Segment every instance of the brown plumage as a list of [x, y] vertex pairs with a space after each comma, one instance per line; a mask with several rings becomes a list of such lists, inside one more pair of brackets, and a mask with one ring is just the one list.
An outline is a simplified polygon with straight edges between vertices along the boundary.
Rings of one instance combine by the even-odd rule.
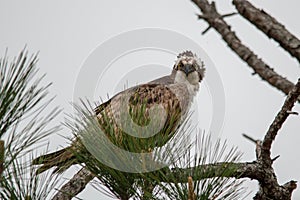
[[[151, 83], [153, 84], [145, 84], [123, 91], [115, 96], [104, 106], [100, 105], [101, 109], [97, 108], [94, 110], [102, 129], [107, 135], [110, 140], [116, 145], [126, 150], [130, 151], [139, 152], [147, 150], [151, 148], [162, 146], [171, 138], [180, 121], [182, 109], [179, 100], [169, 87], [165, 85]], [[122, 107], [126, 106], [126, 112], [129, 112], [130, 119], [139, 126], [143, 127], [149, 125], [151, 120], [149, 114], [150, 110], [155, 105], [161, 105], [166, 112], [167, 115], [163, 126], [159, 133], [155, 134], [155, 136], [146, 138], [136, 137], [129, 135], [126, 131], [122, 129], [116, 119], [125, 119], [122, 116]], [[135, 149], [131, 149], [127, 146], [129, 141], [136, 143]], [[112, 126], [114, 131], [107, 133], [108, 126]], [[128, 95], [128, 102], [123, 102], [127, 99], [122, 99]]]
[[[113, 144], [128, 151], [137, 152], [142, 152], [152, 150], [156, 147], [162, 146], [168, 142], [182, 122], [186, 117], [188, 111], [194, 97], [199, 88], [199, 83], [202, 79], [204, 75], [204, 70], [203, 63], [199, 61], [195, 55], [189, 51], [179, 54], [179, 55], [172, 72], [170, 76], [166, 76], [155, 80], [148, 83], [136, 86], [123, 91], [117, 94], [109, 100], [94, 109], [95, 115], [98, 119], [99, 125], [103, 131]], [[78, 151], [89, 154], [87, 150], [83, 146], [78, 137], [71, 145], [71, 146], [53, 153], [47, 154], [34, 159], [33, 164], [41, 165], [37, 172], [40, 173], [50, 168], [55, 167], [54, 172], [61, 172], [73, 165], [79, 162], [73, 152]], [[151, 109], [155, 106], [160, 106], [164, 110], [166, 114], [164, 123], [158, 133], [150, 137], [145, 138], [141, 132], [141, 137], [136, 137], [129, 134], [121, 127], [119, 121], [124, 119], [122, 111], [124, 108], [130, 119], [137, 125], [141, 127], [148, 126], [151, 122], [150, 115]], [[134, 149], [128, 145], [129, 141], [136, 144]], [[154, 117], [161, 118], [160, 114]]]

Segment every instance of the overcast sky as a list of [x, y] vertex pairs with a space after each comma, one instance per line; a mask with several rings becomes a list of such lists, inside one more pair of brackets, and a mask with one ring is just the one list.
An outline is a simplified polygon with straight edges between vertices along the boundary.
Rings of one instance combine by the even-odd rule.
[[[200, 34], [207, 26], [206, 22], [198, 21], [195, 14], [200, 10], [189, 1], [178, 0], [158, 1], [125, 0], [109, 1], [81, 1], [69, 0], [61, 1], [55, 0], [46, 2], [29, 0], [25, 1], [7, 1], [1, 0], [0, 13], [0, 55], [4, 55], [6, 47], [8, 47], [8, 55], [13, 58], [27, 43], [27, 49], [33, 53], [40, 50], [38, 65], [42, 73], [47, 73], [46, 80], [53, 83], [51, 94], [57, 96], [53, 106], [58, 105], [67, 113], [73, 112], [70, 102], [76, 101], [77, 97], [85, 92], [76, 94], [76, 90], [85, 91], [92, 78], [85, 74], [86, 83], [81, 83], [77, 77], [82, 77], [83, 71], [93, 52], [102, 47], [105, 41], [109, 41], [128, 31], [150, 28], [166, 30], [190, 39], [202, 48], [203, 52], [195, 52], [210, 64], [207, 68], [207, 79], [202, 86], [196, 106], [200, 123], [202, 129], [210, 129], [214, 115], [223, 116], [223, 107], [225, 112], [225, 118], [218, 133], [212, 133], [228, 140], [231, 145], [236, 145], [244, 153], [243, 161], [251, 161], [255, 159], [255, 146], [240, 135], [246, 133], [254, 138], [261, 139], [280, 108], [285, 98], [283, 94], [262, 81], [258, 76], [251, 76], [252, 70], [231, 51], [214, 30], [210, 30], [204, 35]], [[183, 40], [178, 41], [174, 40], [173, 48], [166, 52], [162, 50], [144, 50], [124, 55], [118, 55], [119, 46], [115, 44], [107, 52], [117, 52], [112, 56], [122, 56], [115, 61], [111, 60], [114, 72], [102, 79], [97, 77], [92, 95], [85, 95], [93, 101], [102, 96], [105, 100], [106, 93], [112, 95], [128, 81], [128, 86], [146, 81], [169, 73], [174, 63], [175, 58], [174, 53], [182, 47]], [[253, 49], [260, 57], [276, 71], [295, 83], [300, 74], [300, 67], [298, 62], [287, 53], [275, 42], [268, 38], [240, 16], [235, 16], [225, 19], [246, 45]], [[281, 155], [274, 165], [276, 173], [281, 184], [291, 180], [300, 180], [300, 144], [300, 120], [299, 116], [291, 116], [284, 125], [273, 146], [272, 151], [273, 156]], [[258, 7], [262, 8], [282, 23], [295, 35], [300, 37], [299, 10], [300, 2], [296, 0], [284, 1], [256, 0], [252, 2]], [[216, 4], [219, 11], [223, 14], [233, 12], [234, 8], [229, 0], [217, 0]], [[90, 186], [78, 196], [84, 199], [96, 198], [99, 193]], [[60, 136], [52, 137], [50, 146], [53, 150], [65, 145]], [[216, 80], [219, 89], [223, 88], [217, 96], [211, 95], [214, 85], [207, 80]], [[300, 199], [300, 189], [293, 193], [293, 199]], [[148, 66], [154, 63], [158, 66], [162, 66], [149, 71]], [[149, 37], [153, 41], [164, 40], [169, 38]], [[256, 183], [253, 181], [247, 185], [255, 190]], [[62, 122], [64, 117], [63, 113], [54, 124]], [[69, 135], [68, 130], [64, 129], [60, 134]], [[300, 106], [296, 105], [294, 110], [300, 112]], [[124, 47], [124, 43], [120, 43], [120, 50]], [[96, 63], [103, 69], [102, 63]], [[129, 41], [135, 44], [134, 39]], [[136, 67], [129, 69], [131, 65]]]

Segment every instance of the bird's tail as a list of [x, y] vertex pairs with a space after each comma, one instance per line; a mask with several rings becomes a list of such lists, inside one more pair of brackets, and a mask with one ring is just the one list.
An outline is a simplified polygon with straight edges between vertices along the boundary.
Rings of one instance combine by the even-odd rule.
[[62, 149], [55, 152], [40, 156], [40, 157], [34, 159], [32, 162], [33, 165], [42, 165], [37, 169], [36, 174], [39, 174], [53, 167], [55, 167], [53, 173], [61, 173], [63, 172], [74, 164], [77, 164], [76, 159], [76, 157], [73, 152], [70, 146], [66, 148]]

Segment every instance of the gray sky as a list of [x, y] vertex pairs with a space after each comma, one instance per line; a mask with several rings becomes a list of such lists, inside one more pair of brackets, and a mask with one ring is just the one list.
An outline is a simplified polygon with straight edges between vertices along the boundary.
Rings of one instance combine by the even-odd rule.
[[[195, 13], [199, 13], [199, 9], [189, 1], [170, 0], [166, 1], [143, 1], [139, 0], [123, 1], [73, 1], [69, 0], [63, 1], [54, 0], [45, 2], [29, 0], [25, 1], [7, 1], [1, 0], [0, 13], [0, 22], [1, 26], [0, 37], [0, 52], [2, 56], [7, 46], [9, 50], [8, 56], [15, 56], [27, 43], [27, 47], [30, 52], [40, 51], [39, 67], [42, 73], [47, 73], [46, 79], [54, 83], [51, 89], [51, 94], [58, 95], [54, 103], [61, 106], [67, 114], [73, 111], [70, 104], [73, 100], [76, 82], [84, 62], [97, 46], [121, 33], [136, 29], [153, 27], [175, 31], [191, 39], [201, 47], [212, 61], [221, 79], [225, 95], [225, 117], [221, 137], [228, 140], [231, 145], [237, 145], [244, 154], [243, 161], [250, 161], [255, 160], [255, 152], [254, 145], [242, 137], [241, 133], [246, 133], [257, 139], [262, 138], [283, 103], [285, 95], [263, 82], [259, 77], [251, 75], [252, 71], [231, 51], [214, 30], [210, 30], [204, 36], [200, 33], [207, 27], [206, 23], [196, 19]], [[295, 83], [300, 74], [299, 63], [287, 53], [282, 50], [276, 42], [270, 40], [244, 19], [238, 16], [234, 16], [226, 19], [233, 29], [246, 45], [253, 49], [261, 58], [278, 72]], [[300, 120], [298, 116], [291, 116], [284, 125], [273, 146], [272, 156], [280, 155], [279, 159], [275, 162], [274, 167], [280, 183], [282, 184], [292, 179], [300, 180], [299, 137]], [[299, 8], [300, 4], [298, 0], [282, 1], [254, 0], [255, 5], [262, 8], [280, 21], [296, 36], [300, 36], [299, 15]], [[202, 128], [206, 130], [206, 119], [219, 112], [210, 110], [212, 104], [205, 87], [201, 87], [203, 98], [197, 101], [197, 105], [204, 114], [199, 113], [200, 119], [205, 122]], [[154, 63], [169, 65], [171, 70], [175, 57], [162, 53], [154, 52], [152, 57]], [[234, 11], [231, 1], [217, 0], [216, 5], [221, 13], [229, 13]], [[96, 198], [99, 192], [89, 187], [78, 196], [84, 199]], [[51, 138], [51, 148], [56, 149], [63, 144], [60, 136]], [[144, 61], [143, 57], [130, 58], [122, 60], [129, 64], [131, 60], [136, 65], [142, 65]], [[106, 91], [98, 85], [94, 97], [108, 93], [112, 95], [115, 91]], [[120, 77], [111, 77], [111, 84], [122, 84], [118, 80], [127, 80], [126, 76]], [[146, 78], [128, 76], [132, 85]], [[300, 199], [300, 189], [294, 192], [293, 199]], [[255, 190], [255, 184], [253, 180], [248, 186]], [[63, 121], [64, 115], [60, 115], [56, 123]], [[300, 112], [300, 108], [297, 104], [293, 110]], [[149, 64], [152, 58], [148, 58], [145, 64]], [[68, 130], [66, 129], [60, 133], [65, 135]], [[169, 71], [165, 69], [161, 71], [165, 74]], [[119, 59], [119, 65], [124, 64]], [[71, 171], [65, 176], [71, 176]], [[154, 77], [150, 77], [146, 81], [150, 80]]]

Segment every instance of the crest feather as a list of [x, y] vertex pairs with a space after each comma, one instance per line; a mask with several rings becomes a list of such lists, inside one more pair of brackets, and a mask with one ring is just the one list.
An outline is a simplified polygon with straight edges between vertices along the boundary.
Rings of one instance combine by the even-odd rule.
[[188, 50], [186, 51], [185, 51], [179, 54], [177, 57], [178, 58], [185, 57], [183, 56], [189, 57], [193, 57], [196, 55], [192, 53], [192, 52]]

